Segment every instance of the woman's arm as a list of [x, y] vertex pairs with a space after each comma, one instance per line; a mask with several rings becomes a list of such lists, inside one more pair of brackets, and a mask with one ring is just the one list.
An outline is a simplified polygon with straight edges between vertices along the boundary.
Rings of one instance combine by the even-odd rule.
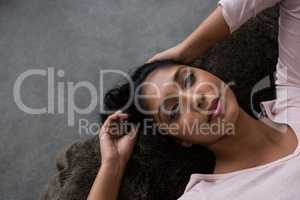
[[116, 132], [118, 125], [119, 121], [128, 117], [126, 113], [116, 112], [107, 119], [101, 128], [99, 134], [101, 157], [101, 166], [99, 170], [88, 197], [88, 200], [116, 200], [117, 198], [122, 178], [124, 172], [128, 161], [133, 150], [134, 145], [136, 137], [137, 129], [133, 127], [129, 134], [124, 135], [120, 132]]
[[152, 62], [158, 60], [170, 59], [180, 61], [188, 64], [192, 62], [201, 55], [217, 43], [217, 42], [222, 40], [232, 32], [236, 30], [250, 18], [255, 16], [260, 12], [265, 9], [272, 6], [281, 1], [282, 0], [221, 0], [218, 7], [191, 33], [188, 37], [176, 46], [155, 55], [146, 62]]
[[215, 43], [223, 39], [230, 34], [230, 30], [222, 15], [222, 9], [219, 5], [197, 28], [197, 29], [192, 32], [186, 39], [174, 47], [162, 52], [155, 55], [147, 61], [148, 63], [159, 60], [170, 59], [180, 61], [187, 64], [192, 62], [200, 55], [206, 51], [210, 48], [215, 45]]
[[88, 200], [116, 200], [117, 198], [120, 185], [125, 167], [125, 164], [124, 166], [120, 166], [119, 167], [117, 163], [102, 163], [102, 164], [99, 170], [88, 197]]

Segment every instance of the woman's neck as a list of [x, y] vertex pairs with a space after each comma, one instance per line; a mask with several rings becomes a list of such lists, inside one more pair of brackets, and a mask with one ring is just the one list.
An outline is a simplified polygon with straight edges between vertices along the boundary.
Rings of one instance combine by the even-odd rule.
[[271, 127], [260, 121], [255, 119], [250, 116], [244, 111], [241, 109], [237, 120], [235, 129], [234, 134], [225, 136], [218, 142], [213, 145], [207, 147], [216, 154], [216, 161], [225, 165], [230, 166], [234, 168], [246, 168], [253, 167], [271, 160], [274, 158], [274, 154], [278, 153], [278, 149], [282, 143], [282, 138], [283, 134], [276, 134], [277, 130]]

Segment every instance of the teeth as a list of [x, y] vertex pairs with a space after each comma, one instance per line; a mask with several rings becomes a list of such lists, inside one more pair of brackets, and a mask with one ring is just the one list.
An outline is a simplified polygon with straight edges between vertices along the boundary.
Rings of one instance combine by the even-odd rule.
[[219, 103], [220, 98], [218, 98], [214, 100], [213, 101], [211, 107], [213, 108], [209, 111], [213, 112], [209, 115], [209, 122], [212, 121], [216, 114], [218, 114], [218, 110], [220, 109], [218, 109], [220, 105], [220, 101]]
[[217, 105], [212, 115], [212, 117], [214, 117], [218, 114], [220, 103], [219, 105], [219, 101], [217, 101]]
[[217, 104], [216, 108], [214, 112], [217, 113], [219, 105], [219, 102], [217, 102]]

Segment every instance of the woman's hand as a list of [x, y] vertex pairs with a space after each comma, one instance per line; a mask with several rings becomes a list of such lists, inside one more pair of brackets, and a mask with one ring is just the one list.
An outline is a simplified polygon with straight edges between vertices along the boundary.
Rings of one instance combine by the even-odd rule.
[[162, 60], [171, 60], [178, 61], [183, 63], [188, 64], [194, 60], [186, 55], [185, 54], [184, 47], [182, 43], [181, 43], [177, 45], [164, 51], [160, 52], [156, 54], [146, 61], [146, 63], [149, 63]]
[[129, 133], [122, 132], [120, 126], [120, 120], [128, 119], [128, 115], [119, 111], [109, 116], [102, 126], [99, 133], [101, 156], [102, 161], [101, 166], [95, 179], [92, 187], [90, 192], [88, 196], [88, 200], [97, 200], [101, 199], [110, 200], [116, 200], [118, 195], [120, 185], [124, 170], [133, 150], [136, 138], [137, 128], [132, 127]]
[[119, 111], [118, 111], [107, 118], [100, 130], [99, 134], [100, 146], [102, 165], [106, 165], [107, 164], [112, 165], [116, 165], [121, 168], [125, 167], [132, 153], [134, 146], [138, 129], [132, 126], [129, 133], [125, 133], [120, 130], [120, 121], [128, 118], [128, 115]]

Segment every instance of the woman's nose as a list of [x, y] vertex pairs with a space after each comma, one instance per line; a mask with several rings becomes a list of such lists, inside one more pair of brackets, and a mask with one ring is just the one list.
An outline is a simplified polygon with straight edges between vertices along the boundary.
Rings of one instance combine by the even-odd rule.
[[205, 96], [206, 95], [200, 94], [196, 94], [194, 97], [193, 102], [194, 106], [194, 110], [199, 111], [197, 112], [202, 111], [206, 110], [207, 106], [207, 100]]
[[193, 112], [191, 111], [198, 112], [206, 110], [207, 104], [206, 100], [205, 95], [201, 94], [191, 93], [190, 92], [182, 95], [182, 102], [184, 106], [186, 111], [189, 112]]

